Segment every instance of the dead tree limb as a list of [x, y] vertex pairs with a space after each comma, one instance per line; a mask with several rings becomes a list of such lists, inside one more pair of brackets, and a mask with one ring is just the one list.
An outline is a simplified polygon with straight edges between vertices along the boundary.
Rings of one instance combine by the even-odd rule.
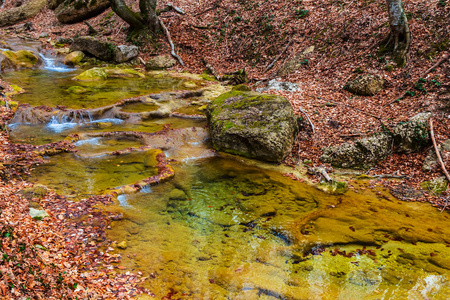
[[443, 162], [434, 136], [433, 125], [433, 121], [431, 117], [429, 122], [430, 126], [430, 133], [438, 161], [446, 177], [448, 182], [450, 183], [450, 176]]
[[179, 63], [183, 66], [185, 66], [184, 62], [183, 61], [180, 56], [179, 56], [175, 53], [175, 49], [170, 33], [165, 25], [159, 17], [158, 19], [161, 26], [161, 27], [166, 35], [166, 36], [171, 47], [171, 55], [177, 59]]
[[447, 52], [445, 55], [444, 53], [444, 56], [431, 67], [427, 70], [423, 76], [424, 77], [434, 69], [437, 67], [443, 62], [447, 59], [449, 58], [449, 56]]
[[166, 5], [176, 12], [182, 15], [185, 15], [186, 14], [184, 10], [182, 9], [177, 7], [170, 3], [166, 4]]
[[307, 113], [301, 108], [299, 108], [299, 111], [305, 115], [312, 128], [313, 133], [315, 133], [315, 128]]
[[41, 10], [46, 4], [48, 0], [31, 0], [20, 6], [16, 7], [0, 12], [0, 27], [14, 25], [22, 21], [34, 16], [41, 11]]

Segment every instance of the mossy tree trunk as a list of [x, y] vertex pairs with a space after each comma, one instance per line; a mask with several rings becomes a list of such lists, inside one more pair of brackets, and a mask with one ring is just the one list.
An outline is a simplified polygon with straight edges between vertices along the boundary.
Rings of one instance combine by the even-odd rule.
[[152, 33], [155, 34], [159, 32], [160, 28], [158, 17], [156, 13], [156, 8], [157, 0], [139, 0], [139, 6], [140, 12], [134, 12], [126, 5], [124, 0], [110, 0], [111, 6], [113, 11], [121, 18], [130, 25], [131, 32], [138, 32], [142, 30], [148, 30]]
[[46, 4], [48, 0], [31, 0], [18, 7], [13, 8], [2, 12], [0, 12], [0, 27], [9, 26], [13, 25], [34, 16], [41, 11], [41, 10]]
[[388, 46], [392, 47], [395, 60], [398, 66], [404, 66], [406, 63], [406, 55], [409, 50], [411, 42], [411, 33], [409, 29], [408, 21], [406, 15], [404, 11], [403, 5], [401, 0], [386, 0], [387, 8], [389, 17], [390, 31], [390, 35], [387, 42]]

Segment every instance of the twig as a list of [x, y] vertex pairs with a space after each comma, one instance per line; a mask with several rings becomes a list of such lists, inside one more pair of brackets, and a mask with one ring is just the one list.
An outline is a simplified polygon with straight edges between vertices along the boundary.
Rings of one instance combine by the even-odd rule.
[[301, 108], [299, 108], [299, 111], [303, 113], [306, 117], [310, 124], [312, 128], [313, 133], [315, 133], [315, 128], [307, 113]]
[[165, 33], [169, 43], [171, 47], [171, 55], [177, 59], [182, 66], [186, 66], [185, 65], [183, 61], [175, 52], [175, 48], [173, 43], [169, 32], [167, 28], [164, 24], [160, 18], [158, 18], [159, 22]]
[[450, 57], [449, 56], [448, 54], [444, 54], [444, 56], [437, 62], [424, 73], [423, 77], [424, 77], [430, 72], [437, 67], [443, 62]]
[[272, 63], [267, 66], [263, 73], [264, 73], [271, 69], [274, 65], [284, 54], [293, 42], [293, 38], [291, 38], [284, 50], [272, 61]]
[[97, 35], [98, 33], [98, 32], [88, 21], [84, 21], [84, 24], [88, 26], [88, 33], [89, 35], [93, 34]]
[[438, 148], [434, 135], [433, 126], [433, 122], [431, 117], [429, 122], [430, 126], [430, 133], [437, 158], [444, 173], [446, 177], [448, 182], [450, 183], [450, 176], [442, 160], [439, 149]]
[[202, 60], [205, 65], [205, 66], [211, 73], [215, 78], [216, 80], [221, 81], [222, 79], [222, 78], [214, 67], [210, 64], [209, 64], [205, 58], [202, 58]]
[[170, 3], [167, 3], [169, 4], [165, 4], [176, 12], [180, 14], [185, 15], [185, 11], [180, 8], [177, 7]]

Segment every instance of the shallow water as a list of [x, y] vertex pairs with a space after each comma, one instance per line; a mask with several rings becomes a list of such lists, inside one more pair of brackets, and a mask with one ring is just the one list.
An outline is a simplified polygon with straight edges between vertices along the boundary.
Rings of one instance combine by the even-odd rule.
[[[122, 99], [128, 98], [165, 91], [186, 90], [185, 84], [186, 80], [178, 78], [166, 76], [148, 76], [144, 79], [140, 78], [115, 78], [99, 81], [76, 81], [72, 79], [83, 71], [79, 70], [71, 72], [56, 72], [49, 70], [39, 69], [37, 70], [25, 70], [3, 73], [4, 79], [25, 89], [25, 93], [16, 96], [15, 99], [21, 103], [27, 103], [33, 106], [45, 105], [53, 107], [59, 106], [63, 106], [74, 109], [88, 108], [92, 108], [110, 105], [115, 103]], [[70, 92], [68, 89], [75, 86], [82, 87], [75, 92]]]
[[[47, 163], [35, 168], [30, 179], [76, 199], [102, 193], [118, 186], [127, 185], [156, 174], [156, 151], [134, 152], [123, 155], [110, 155], [114, 151], [139, 147], [145, 144], [164, 151], [175, 171], [175, 177], [166, 183], [144, 188], [137, 194], [119, 196], [116, 205], [108, 206], [106, 210], [122, 212], [125, 218], [112, 222], [108, 235], [113, 241], [128, 243], [125, 251], [115, 247], [115, 252], [121, 254], [124, 271], [140, 271], [149, 278], [144, 283], [155, 295], [155, 299], [447, 299], [450, 292], [450, 232], [448, 211], [441, 213], [428, 204], [401, 202], [380, 188], [372, 189], [364, 182], [352, 182], [353, 189], [341, 196], [330, 195], [281, 174], [280, 167], [218, 154], [210, 148], [204, 121], [167, 118], [133, 123], [96, 122], [64, 123], [57, 130], [46, 125], [11, 124], [11, 136], [15, 142], [41, 144], [61, 140], [73, 133], [82, 134], [82, 139], [76, 142], [77, 152], [49, 157]], [[99, 88], [97, 97], [87, 101], [84, 94], [65, 99], [72, 74], [38, 71], [11, 72], [7, 79], [13, 81], [14, 75], [29, 92], [16, 98], [34, 104], [68, 105], [96, 107], [115, 102], [123, 96], [120, 91], [112, 98], [112, 87], [131, 85], [129, 79], [119, 79], [103, 90], [93, 84], [88, 88]], [[142, 139], [121, 137], [103, 138], [100, 133], [118, 131], [157, 132], [169, 123], [176, 129], [164, 134], [148, 136]], [[151, 105], [135, 104], [125, 109], [139, 112], [153, 110]], [[178, 89], [179, 83], [166, 83], [152, 91]], [[137, 86], [125, 93], [148, 93], [148, 87]], [[197, 113], [188, 109], [183, 113]]]
[[[109, 236], [119, 242], [126, 241], [129, 248], [119, 251], [128, 270], [139, 270], [151, 278], [146, 284], [158, 299], [170, 295], [175, 299], [420, 299], [447, 299], [450, 289], [448, 278], [448, 262], [450, 258], [448, 244], [448, 216], [425, 204], [399, 202], [392, 197], [378, 198], [371, 192], [358, 193], [350, 192], [345, 196], [332, 196], [284, 177], [280, 173], [246, 165], [240, 161], [220, 158], [211, 158], [187, 164], [177, 164], [175, 169], [177, 175], [172, 182], [154, 187], [148, 192], [125, 197], [129, 206], [120, 208], [124, 215], [124, 220], [113, 222]], [[299, 234], [298, 221], [321, 212], [322, 216], [309, 223], [310, 234]], [[393, 212], [372, 216], [378, 219], [373, 228], [365, 230], [361, 228], [372, 217], [368, 207]], [[355, 228], [345, 233], [346, 241], [340, 235], [330, 236], [329, 231], [340, 223], [345, 223], [345, 228]], [[408, 241], [395, 238], [397, 231], [410, 227], [411, 235]], [[361, 230], [366, 235], [381, 231], [386, 235], [380, 242], [373, 236], [362, 239], [357, 233]], [[305, 249], [298, 239], [304, 236], [315, 241], [315, 247]], [[417, 227], [425, 227], [424, 232], [440, 232], [422, 241]], [[356, 206], [364, 210], [357, 216], [351, 215]], [[334, 215], [323, 213], [334, 203]]]

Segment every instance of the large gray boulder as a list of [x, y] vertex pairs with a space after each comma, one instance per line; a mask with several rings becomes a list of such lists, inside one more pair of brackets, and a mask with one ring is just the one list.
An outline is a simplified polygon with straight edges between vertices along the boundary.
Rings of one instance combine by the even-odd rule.
[[55, 12], [57, 18], [59, 22], [66, 24], [70, 24], [79, 22], [93, 17], [98, 15], [104, 11], [110, 6], [110, 2], [107, 0], [79, 0], [75, 1], [69, 0], [65, 0], [64, 2], [58, 5], [58, 2], [50, 4], [52, 8], [57, 5]]
[[394, 127], [393, 131], [394, 145], [394, 151], [398, 153], [413, 153], [419, 151], [429, 144], [430, 140], [429, 135], [427, 124], [428, 120], [431, 116], [431, 113], [420, 113], [411, 118], [408, 122], [401, 123]]
[[379, 92], [383, 89], [384, 81], [382, 77], [378, 75], [371, 74], [359, 75], [350, 79], [343, 88], [347, 90], [352, 93], [357, 95], [370, 96], [374, 95]]
[[368, 168], [385, 159], [386, 159], [391, 152], [392, 142], [392, 136], [382, 133], [370, 137], [357, 140], [353, 143], [347, 143], [337, 146], [331, 146], [324, 149], [324, 153], [321, 155], [320, 160], [326, 163], [329, 163], [335, 167], [350, 168]]
[[206, 114], [207, 113], [212, 141], [214, 148], [218, 150], [230, 153], [272, 162], [280, 162], [284, 157], [290, 153], [298, 130], [298, 125], [291, 106], [287, 99], [279, 96], [239, 90], [236, 89], [221, 95], [208, 105]]
[[115, 52], [115, 61], [119, 63], [122, 63], [130, 60], [138, 56], [139, 52], [139, 50], [137, 46], [131, 45], [132, 46], [124, 45], [120, 45], [116, 47]]
[[71, 46], [70, 47], [71, 51], [82, 51], [86, 53], [90, 54], [102, 60], [106, 61], [110, 61], [114, 59], [115, 55], [115, 48], [116, 48], [115, 44], [108, 42], [101, 41], [93, 37], [87, 36], [75, 38]]

